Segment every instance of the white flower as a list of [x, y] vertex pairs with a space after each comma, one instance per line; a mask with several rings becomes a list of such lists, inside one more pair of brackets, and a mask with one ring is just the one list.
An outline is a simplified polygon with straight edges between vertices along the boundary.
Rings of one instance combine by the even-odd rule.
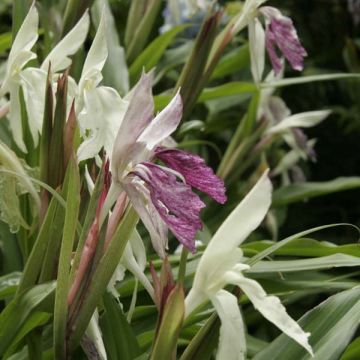
[[308, 342], [309, 333], [305, 333], [296, 322], [287, 314], [286, 310], [277, 297], [267, 295], [259, 283], [254, 280], [245, 277], [242, 272], [248, 270], [249, 266], [242, 263], [243, 253], [239, 246], [248, 236], [251, 232], [257, 228], [264, 218], [271, 204], [271, 195], [272, 187], [266, 172], [239, 205], [228, 217], [213, 237], [202, 256], [195, 274], [193, 286], [185, 300], [186, 308], [186, 317], [205, 301], [209, 299], [215, 308], [221, 320], [220, 337], [217, 359], [224, 360], [236, 360], [245, 359], [246, 352], [243, 322], [241, 316], [236, 297], [229, 292], [222, 289], [228, 284], [239, 286], [259, 312], [286, 334], [295, 340], [312, 355], [312, 349]]

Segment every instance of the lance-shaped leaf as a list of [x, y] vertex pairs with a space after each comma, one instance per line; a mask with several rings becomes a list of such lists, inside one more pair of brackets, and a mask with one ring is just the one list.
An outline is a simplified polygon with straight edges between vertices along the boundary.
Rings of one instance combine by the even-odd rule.
[[162, 318], [152, 351], [150, 359], [154, 360], [163, 358], [164, 359], [171, 359], [176, 352], [176, 345], [184, 317], [185, 308], [184, 299], [184, 292], [181, 285], [176, 285], [170, 293], [165, 303]]

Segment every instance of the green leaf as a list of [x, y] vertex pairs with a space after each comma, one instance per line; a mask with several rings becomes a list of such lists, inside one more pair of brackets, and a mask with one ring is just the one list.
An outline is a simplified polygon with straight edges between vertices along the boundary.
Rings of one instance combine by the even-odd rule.
[[358, 360], [360, 357], [360, 337], [357, 337], [347, 348], [340, 360]]
[[0, 52], [1, 54], [5, 52], [11, 47], [12, 41], [12, 36], [11, 32], [7, 32], [0, 35]]
[[0, 277], [0, 299], [4, 299], [13, 295], [15, 292], [19, 284], [21, 276], [21, 272], [13, 272], [11, 273]]
[[171, 359], [176, 351], [176, 346], [183, 321], [185, 311], [184, 292], [182, 285], [177, 285], [170, 293], [165, 304], [160, 325], [152, 351], [150, 359], [152, 360], [163, 359]]
[[338, 267], [347, 267], [360, 266], [360, 258], [358, 257], [342, 254], [333, 254], [335, 255], [326, 256], [317, 258], [309, 259], [274, 261], [259, 261], [247, 271], [250, 273], [257, 273], [280, 272], [291, 272], [324, 269], [328, 269]]
[[168, 46], [169, 46], [178, 33], [184, 30], [189, 25], [179, 25], [166, 32], [159, 36], [147, 46], [145, 50], [140, 54], [132, 64], [129, 70], [130, 78], [132, 83], [136, 82], [140, 76], [143, 70], [148, 71], [155, 67], [158, 62]]
[[345, 79], [355, 79], [360, 78], [360, 74], [352, 73], [339, 73], [335, 74], [326, 74], [306, 76], [300, 77], [283, 79], [271, 82], [262, 83], [260, 88], [274, 88], [300, 84], [316, 82], [321, 81], [325, 81]]
[[230, 82], [223, 85], [211, 88], [205, 88], [202, 92], [197, 101], [200, 103], [209, 100], [230, 96], [235, 95], [245, 94], [249, 94], [253, 93], [257, 91], [256, 85], [252, 83], [248, 82]]
[[17, 335], [22, 326], [36, 308], [46, 299], [52, 294], [56, 286], [55, 282], [51, 282], [44, 284], [35, 286], [28, 291], [22, 296], [11, 301], [0, 315], [0, 355], [3, 355]]
[[105, 293], [103, 297], [105, 311], [100, 319], [100, 323], [103, 335], [103, 339], [109, 360], [115, 360], [119, 359], [128, 360], [132, 360], [141, 354], [140, 348], [132, 329], [125, 317], [118, 301], [109, 293]]
[[80, 178], [77, 163], [74, 157], [71, 157], [68, 167], [67, 202], [61, 246], [57, 276], [57, 281], [54, 312], [54, 343], [55, 357], [60, 359], [62, 358], [66, 358], [66, 347], [65, 340], [66, 336], [67, 314], [67, 298], [70, 284], [69, 277], [71, 262], [71, 256], [75, 237], [80, 201]]
[[73, 324], [70, 324], [70, 328], [74, 332], [71, 334], [69, 346], [71, 352], [78, 344], [83, 334], [87, 327], [92, 315], [104, 292], [115, 270], [119, 263], [127, 243], [138, 221], [138, 217], [134, 209], [131, 206], [126, 212], [113, 237], [105, 253], [100, 260], [91, 282], [88, 288], [78, 315]]
[[[351, 244], [338, 246], [332, 243], [326, 242], [320, 242], [316, 240], [306, 238], [294, 240], [280, 248], [273, 253], [275, 255], [310, 257], [326, 256], [336, 254], [346, 254], [360, 257], [360, 244]], [[258, 241], [243, 244], [241, 247], [244, 251], [245, 255], [250, 254], [258, 253], [277, 243], [270, 241]]]
[[244, 45], [239, 48], [235, 49], [223, 56], [215, 68], [212, 74], [211, 79], [223, 78], [224, 76], [231, 75], [240, 70], [247, 67], [250, 63], [250, 58], [249, 47], [248, 45]]
[[[303, 316], [298, 322], [304, 330], [311, 333], [310, 342], [313, 348], [315, 355], [313, 359], [324, 360], [338, 360], [347, 345], [350, 341], [360, 322], [360, 286], [356, 288], [333, 295]], [[253, 360], [282, 359], [310, 360], [311, 356], [301, 347], [287, 336], [282, 334], [263, 350], [254, 357]]]
[[278, 189], [274, 191], [273, 198], [273, 205], [276, 206], [286, 205], [292, 203], [302, 201], [308, 199], [342, 191], [354, 189], [360, 187], [360, 177], [340, 177], [330, 181], [320, 182], [308, 182], [289, 185]]

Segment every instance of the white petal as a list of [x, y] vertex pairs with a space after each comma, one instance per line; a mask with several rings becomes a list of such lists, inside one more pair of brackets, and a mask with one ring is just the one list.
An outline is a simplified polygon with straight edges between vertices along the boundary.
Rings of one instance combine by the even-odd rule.
[[218, 360], [241, 360], [245, 359], [246, 351], [245, 330], [237, 299], [234, 295], [225, 290], [221, 290], [210, 298], [218, 314], [221, 321], [219, 343], [216, 358]]
[[267, 175], [269, 171], [266, 171], [261, 177], [252, 189], [241, 202], [226, 219], [214, 235], [206, 249], [200, 261], [200, 265], [202, 261], [206, 261], [207, 256], [208, 257], [216, 256], [221, 253], [230, 254], [248, 237], [250, 233], [258, 227], [264, 218], [271, 204], [272, 185]]
[[90, 21], [88, 11], [85, 11], [84, 15], [81, 18], [77, 23], [55, 47], [51, 51], [41, 65], [41, 69], [47, 71], [49, 63], [51, 61], [51, 71], [55, 73], [65, 69], [71, 64], [71, 59], [68, 57], [75, 54], [84, 42], [86, 38], [89, 29]]
[[181, 97], [179, 91], [178, 92], [171, 101], [150, 123], [138, 139], [139, 142], [145, 143], [148, 150], [152, 150], [155, 146], [165, 139], [175, 131], [177, 127], [181, 120], [182, 114], [182, 102]]
[[33, 3], [20, 28], [16, 36], [11, 49], [9, 56], [9, 62], [11, 63], [14, 57], [16, 57], [19, 52], [32, 50], [31, 49], [36, 42], [38, 37], [38, 26], [39, 18], [37, 10], [34, 3]]
[[107, 356], [105, 348], [102, 337], [102, 335], [99, 324], [99, 317], [97, 308], [92, 316], [89, 324], [86, 331], [86, 335], [90, 338], [95, 346], [96, 349], [100, 360], [107, 360]]
[[229, 283], [236, 285], [238, 285], [247, 296], [257, 310], [267, 319], [275, 325], [282, 331], [302, 346], [312, 355], [314, 355], [312, 349], [308, 342], [309, 333], [305, 333], [301, 328], [296, 321], [291, 318], [287, 313], [285, 308], [281, 303], [278, 297], [266, 295], [266, 293], [259, 283], [254, 280], [246, 278], [240, 274], [232, 272], [228, 274]]
[[153, 117], [154, 105], [152, 94], [152, 75], [143, 73], [135, 87], [131, 92], [131, 96], [124, 98], [129, 100], [129, 106], [116, 136], [111, 164], [113, 177], [122, 172], [124, 167], [126, 167], [129, 161], [134, 160], [129, 158], [129, 149], [133, 146], [143, 130], [149, 123]]
[[45, 71], [35, 68], [28, 68], [20, 73], [22, 86], [24, 97], [28, 118], [29, 127], [32, 135], [35, 146], [37, 146], [39, 138], [39, 134], [42, 130], [43, 117], [44, 113], [45, 101], [45, 93], [47, 77], [47, 73]]
[[108, 55], [108, 52], [106, 38], [106, 32], [105, 25], [104, 16], [102, 16], [101, 20], [94, 39], [90, 48], [84, 64], [79, 85], [81, 89], [88, 87], [93, 88], [98, 85], [102, 78], [101, 71], [104, 65]]
[[92, 90], [85, 92], [84, 99], [84, 107], [82, 111], [79, 115], [79, 124], [83, 135], [90, 131], [90, 134], [80, 146], [78, 150], [78, 160], [81, 161], [95, 156], [103, 147], [109, 157], [111, 155], [116, 135], [118, 131], [127, 108], [127, 102], [121, 99], [117, 92], [113, 89], [108, 87], [99, 87]]
[[265, 63], [265, 32], [259, 20], [256, 17], [254, 20], [250, 21], [249, 26], [249, 41], [251, 61], [251, 69], [252, 75], [256, 84], [259, 84], [261, 81], [264, 69]]
[[10, 128], [12, 132], [14, 140], [16, 144], [22, 152], [27, 153], [27, 150], [23, 138], [23, 134], [21, 114], [21, 107], [19, 93], [19, 86], [17, 83], [11, 82], [9, 87], [10, 95], [10, 110], [9, 114]]
[[315, 111], [305, 112], [293, 115], [285, 119], [278, 124], [270, 128], [266, 132], [266, 134], [273, 134], [282, 132], [287, 130], [291, 128], [298, 127], [306, 128], [314, 126], [318, 124], [326, 118], [332, 112], [328, 110], [321, 110], [319, 111]]

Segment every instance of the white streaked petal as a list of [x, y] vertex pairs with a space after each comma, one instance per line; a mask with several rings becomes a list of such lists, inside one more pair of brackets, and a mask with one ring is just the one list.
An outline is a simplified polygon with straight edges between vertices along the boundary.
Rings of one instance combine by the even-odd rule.
[[230, 254], [248, 237], [250, 233], [258, 227], [264, 218], [271, 204], [272, 185], [268, 177], [268, 170], [261, 177], [252, 189], [241, 202], [226, 219], [215, 234], [207, 247], [200, 261], [199, 267], [202, 261], [207, 261], [207, 257], [217, 256], [222, 253], [226, 254]]
[[107, 87], [99, 87], [84, 93], [84, 107], [82, 111], [79, 115], [79, 122], [81, 131], [84, 137], [90, 130], [90, 137], [85, 137], [85, 141], [80, 146], [78, 150], [78, 160], [81, 161], [95, 156], [103, 147], [110, 158], [112, 152], [116, 136], [127, 108], [128, 103], [120, 98], [118, 94], [114, 89]]
[[22, 152], [27, 153], [27, 150], [23, 138], [23, 134], [21, 114], [21, 107], [19, 93], [19, 86], [17, 83], [11, 82], [9, 87], [10, 95], [10, 109], [9, 116], [10, 128], [12, 132], [14, 140], [16, 144]]
[[80, 88], [87, 87], [96, 87], [102, 78], [101, 71], [106, 61], [108, 54], [107, 44], [106, 39], [106, 33], [104, 17], [102, 16], [95, 36], [85, 61], [79, 83]]
[[45, 104], [45, 90], [46, 86], [47, 74], [45, 71], [35, 68], [28, 68], [20, 73], [21, 81], [28, 118], [29, 127], [32, 135], [35, 147], [37, 146], [39, 138], [39, 134], [42, 130], [43, 117]]
[[12, 64], [18, 56], [18, 54], [24, 51], [30, 51], [36, 42], [38, 37], [38, 26], [39, 18], [37, 10], [34, 3], [33, 3], [18, 32], [15, 38], [10, 51], [8, 63]]
[[152, 150], [155, 146], [165, 139], [174, 132], [180, 122], [182, 115], [182, 100], [179, 91], [178, 92], [171, 101], [150, 123], [143, 132], [138, 139], [139, 143], [140, 142], [146, 143], [147, 150]]
[[296, 321], [291, 318], [287, 313], [285, 308], [281, 303], [278, 297], [267, 294], [258, 282], [254, 280], [245, 277], [241, 274], [233, 272], [229, 272], [227, 275], [228, 282], [238, 286], [242, 289], [254, 306], [263, 316], [275, 325], [282, 331], [302, 346], [313, 356], [313, 352], [308, 340], [310, 333], [305, 333], [301, 328]]
[[88, 11], [86, 11], [77, 23], [66, 35], [51, 51], [41, 65], [41, 69], [47, 71], [49, 63], [51, 61], [51, 71], [55, 73], [65, 69], [71, 64], [71, 60], [68, 56], [74, 55], [85, 41], [88, 32], [90, 21]]
[[134, 145], [137, 139], [148, 124], [149, 124], [153, 117], [154, 105], [152, 94], [152, 75], [143, 73], [139, 81], [131, 92], [131, 96], [127, 97], [123, 100], [129, 100], [128, 108], [118, 132], [116, 136], [111, 163], [112, 173], [115, 176], [123, 171], [129, 161], [134, 158], [129, 159], [129, 151]]
[[285, 119], [278, 124], [270, 128], [266, 132], [266, 134], [271, 134], [280, 133], [287, 130], [291, 128], [298, 127], [306, 128], [314, 126], [318, 124], [322, 121], [328, 116], [330, 115], [331, 111], [329, 110], [321, 110], [317, 111], [313, 111], [305, 112], [293, 115]]
[[246, 351], [245, 330], [237, 299], [234, 295], [229, 292], [221, 289], [220, 291], [210, 298], [210, 299], [216, 310], [221, 321], [219, 343], [216, 358], [218, 360], [242, 360], [246, 358]]
[[252, 75], [256, 84], [260, 84], [264, 70], [265, 64], [265, 32], [260, 22], [256, 17], [249, 23], [249, 41], [251, 61], [251, 69]]

